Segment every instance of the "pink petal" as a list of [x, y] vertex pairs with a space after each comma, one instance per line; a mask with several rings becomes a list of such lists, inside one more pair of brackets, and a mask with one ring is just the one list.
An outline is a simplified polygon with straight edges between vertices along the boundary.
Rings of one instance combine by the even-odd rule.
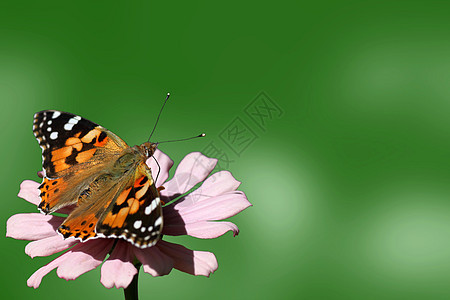
[[18, 195], [18, 197], [19, 197], [35, 205], [38, 205], [41, 201], [39, 196], [40, 192], [38, 188], [40, 184], [36, 182], [29, 180], [25, 180], [21, 183]]
[[43, 277], [49, 273], [51, 271], [57, 267], [59, 262], [64, 259], [64, 254], [56, 259], [50, 262], [50, 263], [39, 269], [34, 273], [33, 273], [27, 281], [27, 284], [29, 287], [38, 288], [41, 282]]
[[48, 256], [59, 252], [68, 249], [79, 242], [73, 239], [68, 239], [64, 240], [60, 235], [53, 236], [42, 239], [28, 243], [25, 249], [25, 253], [32, 258], [39, 256]]
[[235, 179], [229, 171], [221, 171], [213, 174], [205, 180], [203, 184], [196, 190], [191, 193], [181, 201], [176, 204], [175, 208], [185, 207], [201, 201], [205, 200], [214, 196], [218, 196], [226, 193], [234, 191], [238, 188], [241, 183]]
[[[167, 179], [169, 176], [169, 171], [171, 167], [172, 167], [174, 162], [164, 153], [158, 149], [157, 149], [152, 157], [147, 160], [146, 163], [150, 168], [154, 179], [156, 180], [156, 183], [155, 182], [156, 187], [160, 187]], [[158, 176], [158, 171], [159, 169], [160, 171], [158, 178], [156, 179], [157, 174]], [[157, 161], [158, 161], [160, 168], [160, 169], [159, 168], [156, 162]]]
[[40, 284], [43, 277], [57, 267], [57, 275], [61, 278], [68, 280], [72, 280], [85, 273], [95, 268], [101, 264], [106, 255], [109, 251], [114, 241], [110, 239], [96, 239], [83, 243], [79, 243], [71, 249], [48, 264], [38, 270], [27, 280], [27, 286], [37, 288]]
[[143, 265], [144, 272], [145, 272], [153, 276], [161, 276], [169, 274], [173, 267], [174, 263], [173, 259], [168, 256], [162, 252], [155, 246], [143, 249], [135, 247], [134, 246], [133, 251], [136, 257]]
[[184, 224], [174, 225], [169, 224], [163, 227], [163, 233], [167, 235], [177, 236], [180, 235], [187, 235], [199, 238], [205, 239], [216, 238], [224, 234], [229, 231], [233, 231], [233, 235], [236, 236], [239, 232], [238, 227], [234, 224], [230, 222], [213, 222], [203, 221], [185, 225]]
[[222, 195], [210, 198], [187, 207], [182, 207], [178, 210], [171, 207], [170, 205], [163, 208], [163, 211], [166, 224], [179, 224], [181, 223], [188, 224], [196, 222], [214, 220], [222, 220], [235, 215], [248, 207], [252, 206], [242, 191], [235, 191], [231, 192], [228, 192]]
[[11, 237], [16, 239], [27, 240], [39, 240], [44, 238], [51, 237], [57, 235], [56, 230], [59, 226], [64, 220], [64, 218], [55, 216], [48, 215], [44, 215], [37, 213], [26, 213], [22, 214], [18, 214], [14, 215], [8, 219], [7, 224], [7, 231], [6, 236]]
[[118, 288], [126, 288], [131, 282], [133, 278], [138, 271], [135, 267], [132, 262], [133, 258], [132, 253], [132, 245], [126, 242], [122, 241], [118, 241], [112, 253], [108, 259], [103, 263], [101, 270], [101, 283], [107, 288], [111, 288], [115, 286]]
[[79, 243], [71, 249], [64, 255], [68, 254], [67, 259], [60, 263], [57, 270], [57, 275], [61, 278], [68, 280], [74, 280], [79, 276], [93, 269], [94, 269], [102, 263], [105, 257], [110, 250], [115, 240], [107, 239], [102, 239], [100, 238], [83, 243]]
[[164, 184], [165, 190], [161, 191], [161, 195], [166, 198], [172, 199], [178, 195], [183, 194], [188, 191], [198, 183], [204, 180], [214, 168], [217, 162], [217, 159], [208, 158], [199, 152], [194, 152], [189, 154], [181, 161], [176, 170], [173, 178], [165, 183]]
[[194, 251], [186, 248], [180, 245], [167, 242], [161, 240], [156, 245], [160, 250], [169, 256], [174, 260], [174, 267], [179, 270], [193, 275], [199, 275], [208, 276], [215, 271], [218, 267], [217, 261], [213, 253], [201, 251]]

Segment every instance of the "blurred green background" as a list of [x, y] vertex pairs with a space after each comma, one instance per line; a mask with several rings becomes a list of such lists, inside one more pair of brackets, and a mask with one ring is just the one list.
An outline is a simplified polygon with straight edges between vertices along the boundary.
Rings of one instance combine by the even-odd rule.
[[[15, 196], [23, 179], [37, 179], [36, 173], [41, 167], [40, 149], [32, 134], [32, 116], [37, 110], [58, 109], [78, 114], [110, 129], [132, 145], [141, 143], [147, 139], [166, 93], [172, 94], [154, 136], [153, 141], [187, 137], [206, 131], [208, 138], [160, 146], [177, 162], [189, 152], [215, 149], [222, 159], [221, 166], [232, 171], [254, 206], [231, 219], [242, 230], [238, 238], [228, 234], [214, 241], [185, 238], [171, 239], [193, 249], [211, 251], [218, 257], [219, 269], [210, 278], [196, 277], [175, 270], [168, 276], [156, 278], [140, 273], [140, 299], [184, 298], [194, 299], [450, 299], [450, 3], [446, 1], [392, 1], [231, 1], [216, 3], [209, 1], [168, 2], [160, 1], [19, 1], [0, 2], [0, 110], [3, 202], [1, 235], [5, 235], [6, 219], [17, 212], [34, 212], [35, 208]], [[25, 241], [1, 238], [2, 276], [0, 285], [3, 299], [123, 299], [122, 290], [104, 288], [100, 283], [100, 270], [91, 271], [71, 283], [58, 278], [54, 271], [45, 277], [39, 290], [26, 287], [26, 278], [52, 258], [30, 258], [24, 253]], [[251, 135], [241, 139], [237, 150], [226, 134], [237, 128]]]

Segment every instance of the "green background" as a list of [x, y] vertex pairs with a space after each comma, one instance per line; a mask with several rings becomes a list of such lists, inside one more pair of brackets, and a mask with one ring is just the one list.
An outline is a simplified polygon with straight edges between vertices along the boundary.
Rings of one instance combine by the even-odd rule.
[[[41, 167], [40, 149], [32, 134], [32, 116], [37, 110], [58, 109], [78, 114], [110, 129], [131, 145], [143, 143], [147, 138], [166, 93], [172, 94], [154, 136], [153, 141], [188, 137], [205, 131], [208, 138], [160, 146], [177, 162], [189, 152], [202, 150], [212, 141], [232, 160], [228, 166], [254, 206], [231, 219], [242, 231], [235, 239], [230, 233], [216, 240], [200, 240], [186, 237], [171, 239], [193, 249], [211, 251], [218, 257], [219, 269], [210, 278], [196, 277], [175, 270], [168, 276], [156, 278], [140, 273], [140, 299], [272, 299], [450, 299], [450, 3], [445, 1], [229, 1], [225, 2], [201, 1], [32, 1], [0, 2], [0, 73], [2, 186], [1, 235], [5, 235], [6, 219], [15, 213], [36, 211], [33, 207], [15, 196], [23, 179], [38, 180], [36, 173]], [[26, 278], [52, 258], [30, 258], [24, 253], [25, 241], [1, 238], [1, 293], [3, 299], [123, 299], [122, 290], [104, 288], [99, 282], [100, 270], [96, 269], [69, 283], [57, 277], [54, 271], [45, 277], [38, 290], [26, 287]], [[259, 136], [239, 157], [220, 139], [220, 135], [237, 116]], [[262, 90], [283, 110], [283, 115], [267, 119], [263, 131], [248, 116], [244, 110]]]

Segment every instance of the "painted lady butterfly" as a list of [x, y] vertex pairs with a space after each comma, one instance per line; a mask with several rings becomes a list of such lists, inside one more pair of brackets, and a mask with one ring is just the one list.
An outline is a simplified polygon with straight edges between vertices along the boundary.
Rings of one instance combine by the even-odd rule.
[[156, 187], [146, 160], [154, 154], [157, 144], [148, 142], [130, 147], [118, 136], [99, 125], [78, 116], [60, 111], [46, 110], [34, 114], [33, 131], [42, 150], [44, 176], [43, 181], [39, 188], [41, 201], [38, 207], [43, 214], [53, 213], [66, 206], [75, 205], [75, 207], [57, 230], [64, 238], [73, 237], [81, 241], [102, 237], [124, 239], [136, 246], [142, 248], [150, 247], [156, 243], [161, 235], [163, 223], [162, 210], [159, 192]]

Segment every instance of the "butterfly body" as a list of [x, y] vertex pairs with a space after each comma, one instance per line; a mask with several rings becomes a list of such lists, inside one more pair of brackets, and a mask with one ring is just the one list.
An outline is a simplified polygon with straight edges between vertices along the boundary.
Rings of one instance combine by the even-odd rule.
[[154, 245], [160, 237], [163, 224], [162, 210], [159, 193], [155, 186], [151, 171], [145, 162], [156, 151], [156, 144], [148, 142], [130, 147], [116, 135], [95, 123], [69, 113], [48, 110], [35, 113], [33, 131], [42, 149], [44, 177], [40, 189], [41, 202], [38, 207], [40, 211], [46, 214], [55, 212], [64, 207], [73, 207], [69, 215], [57, 230], [64, 238], [72, 237], [83, 241], [100, 237], [125, 239], [134, 245], [143, 248]]

